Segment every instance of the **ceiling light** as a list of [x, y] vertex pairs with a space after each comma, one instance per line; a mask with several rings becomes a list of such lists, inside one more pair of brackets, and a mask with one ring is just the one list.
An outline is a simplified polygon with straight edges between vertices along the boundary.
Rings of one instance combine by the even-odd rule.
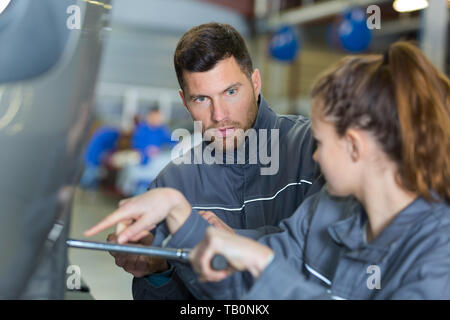
[[428, 7], [428, 1], [426, 0], [395, 0], [393, 4], [393, 8], [398, 12], [409, 12], [424, 9], [424, 8]]

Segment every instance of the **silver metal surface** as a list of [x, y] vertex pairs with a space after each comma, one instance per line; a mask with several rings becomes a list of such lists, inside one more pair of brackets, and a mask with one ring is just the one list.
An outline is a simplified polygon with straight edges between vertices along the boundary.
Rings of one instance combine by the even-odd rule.
[[[40, 70], [30, 70], [31, 66], [41, 66], [41, 60], [24, 59], [29, 63], [19, 63], [20, 70], [8, 69], [10, 82], [0, 84], [0, 174], [0, 284], [0, 299], [62, 299], [66, 290], [65, 281], [67, 263], [65, 242], [68, 232], [73, 191], [82, 168], [83, 147], [85, 143], [103, 44], [100, 35], [102, 29], [108, 22], [109, 10], [99, 4], [110, 0], [89, 3], [81, 0], [42, 0], [36, 1], [14, 0], [16, 7], [7, 8], [0, 19], [0, 48], [7, 48], [16, 51], [1, 59], [8, 59], [6, 65], [15, 66], [16, 57], [28, 57], [27, 52], [37, 53], [29, 56], [45, 58], [46, 52], [54, 52], [49, 47], [65, 44], [60, 55], [56, 55]], [[81, 11], [82, 29], [67, 30], [66, 21], [69, 16], [66, 12], [68, 5], [77, 5]], [[62, 33], [61, 41], [56, 41], [53, 37]], [[7, 16], [16, 12], [7, 10], [18, 9], [17, 14]], [[19, 41], [7, 41], [8, 36]], [[41, 36], [49, 41], [40, 41]]]

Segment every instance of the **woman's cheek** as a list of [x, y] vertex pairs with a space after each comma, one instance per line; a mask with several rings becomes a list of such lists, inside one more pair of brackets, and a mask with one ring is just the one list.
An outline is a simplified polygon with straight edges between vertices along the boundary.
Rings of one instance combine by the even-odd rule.
[[327, 155], [322, 152], [324, 151], [319, 149], [317, 153], [317, 157], [320, 168], [321, 171], [325, 178], [327, 182], [332, 183], [333, 183], [333, 171], [329, 164], [331, 164], [327, 161], [333, 161], [332, 156], [331, 159], [329, 154], [327, 158]]
[[325, 161], [323, 160], [321, 148], [319, 147], [316, 152], [316, 154], [317, 162], [320, 164], [318, 165], [322, 168], [325, 168], [326, 166]]

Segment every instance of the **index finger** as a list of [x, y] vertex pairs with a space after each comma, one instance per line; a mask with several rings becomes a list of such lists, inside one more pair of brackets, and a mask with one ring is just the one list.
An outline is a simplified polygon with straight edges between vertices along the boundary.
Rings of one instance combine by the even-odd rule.
[[130, 206], [125, 204], [98, 223], [84, 232], [84, 236], [88, 237], [92, 236], [106, 229], [111, 227], [120, 222], [134, 217], [136, 214], [133, 213]]

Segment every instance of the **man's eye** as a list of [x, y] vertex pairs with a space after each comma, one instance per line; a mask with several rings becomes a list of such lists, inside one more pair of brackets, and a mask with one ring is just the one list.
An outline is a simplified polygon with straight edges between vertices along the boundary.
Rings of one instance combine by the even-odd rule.
[[229, 95], [233, 95], [238, 91], [234, 88], [228, 90], [225, 92]]
[[206, 101], [206, 97], [198, 97], [193, 101], [197, 102], [202, 103], [200, 102], [205, 102]]

